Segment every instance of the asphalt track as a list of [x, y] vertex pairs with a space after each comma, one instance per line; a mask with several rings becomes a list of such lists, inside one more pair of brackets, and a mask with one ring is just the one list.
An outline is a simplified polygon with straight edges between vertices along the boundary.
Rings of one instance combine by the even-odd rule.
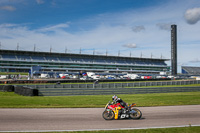
[[102, 113], [104, 110], [104, 108], [64, 108], [42, 109], [0, 109], [0, 132], [28, 132], [32, 131], [33, 132], [56, 131], [77, 131], [88, 130], [86, 131], [95, 130], [102, 130], [135, 129], [152, 128], [173, 127], [177, 127], [189, 125], [196, 126], [200, 126], [200, 105], [189, 105], [185, 106], [171, 106], [149, 107], [137, 107], [142, 111], [143, 115], [142, 119], [138, 120], [133, 120], [129, 119], [123, 120], [115, 120], [107, 121], [102, 118]]

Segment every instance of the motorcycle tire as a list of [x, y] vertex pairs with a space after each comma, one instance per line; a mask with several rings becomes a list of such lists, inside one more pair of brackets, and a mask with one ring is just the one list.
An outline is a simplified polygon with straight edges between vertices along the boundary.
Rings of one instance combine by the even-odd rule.
[[102, 117], [106, 120], [110, 120], [114, 119], [114, 112], [113, 111], [109, 111], [109, 113], [106, 109], [102, 114]]
[[142, 113], [139, 109], [134, 108], [130, 110], [133, 110], [137, 113], [131, 113], [130, 116], [131, 119], [140, 119], [142, 117]]

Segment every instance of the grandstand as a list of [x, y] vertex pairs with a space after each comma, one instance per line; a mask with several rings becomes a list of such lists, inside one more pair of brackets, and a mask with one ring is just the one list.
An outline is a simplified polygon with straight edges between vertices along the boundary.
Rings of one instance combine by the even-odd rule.
[[200, 67], [194, 67], [186, 66], [182, 66], [182, 74], [195, 75], [200, 75]]
[[142, 58], [130, 57], [111, 56], [101, 55], [78, 54], [66, 53], [41, 52], [35, 51], [30, 51], [10, 50], [6, 50], [0, 49], [0, 72], [30, 72], [34, 66], [40, 66], [40, 73], [45, 72], [57, 72], [61, 73], [66, 72], [70, 73], [74, 72], [78, 73], [81, 71], [93, 72], [104, 73], [104, 72], [109, 73], [137, 73], [158, 74], [161, 72], [168, 72], [171, 68], [164, 62], [169, 60], [167, 59]]

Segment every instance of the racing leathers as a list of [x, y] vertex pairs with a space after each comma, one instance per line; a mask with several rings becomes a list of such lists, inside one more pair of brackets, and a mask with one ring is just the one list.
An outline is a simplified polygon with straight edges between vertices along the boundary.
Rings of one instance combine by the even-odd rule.
[[127, 111], [128, 109], [127, 103], [122, 100], [123, 99], [118, 98], [114, 101], [117, 103], [120, 103], [121, 106], [124, 107], [124, 111]]

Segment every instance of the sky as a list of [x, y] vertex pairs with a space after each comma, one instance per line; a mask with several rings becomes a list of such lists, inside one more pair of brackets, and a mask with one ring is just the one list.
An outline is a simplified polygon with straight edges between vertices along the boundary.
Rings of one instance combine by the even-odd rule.
[[[177, 41], [178, 73], [180, 70], [181, 66], [200, 66], [200, 1], [198, 0], [0, 0], [0, 49], [21, 50], [30, 51], [37, 50], [35, 51], [47, 52], [49, 51], [61, 53], [76, 53], [102, 55], [120, 56], [131, 57], [154, 58], [171, 59], [171, 24], [177, 24]], [[170, 66], [172, 62], [168, 61], [166, 63]]]

